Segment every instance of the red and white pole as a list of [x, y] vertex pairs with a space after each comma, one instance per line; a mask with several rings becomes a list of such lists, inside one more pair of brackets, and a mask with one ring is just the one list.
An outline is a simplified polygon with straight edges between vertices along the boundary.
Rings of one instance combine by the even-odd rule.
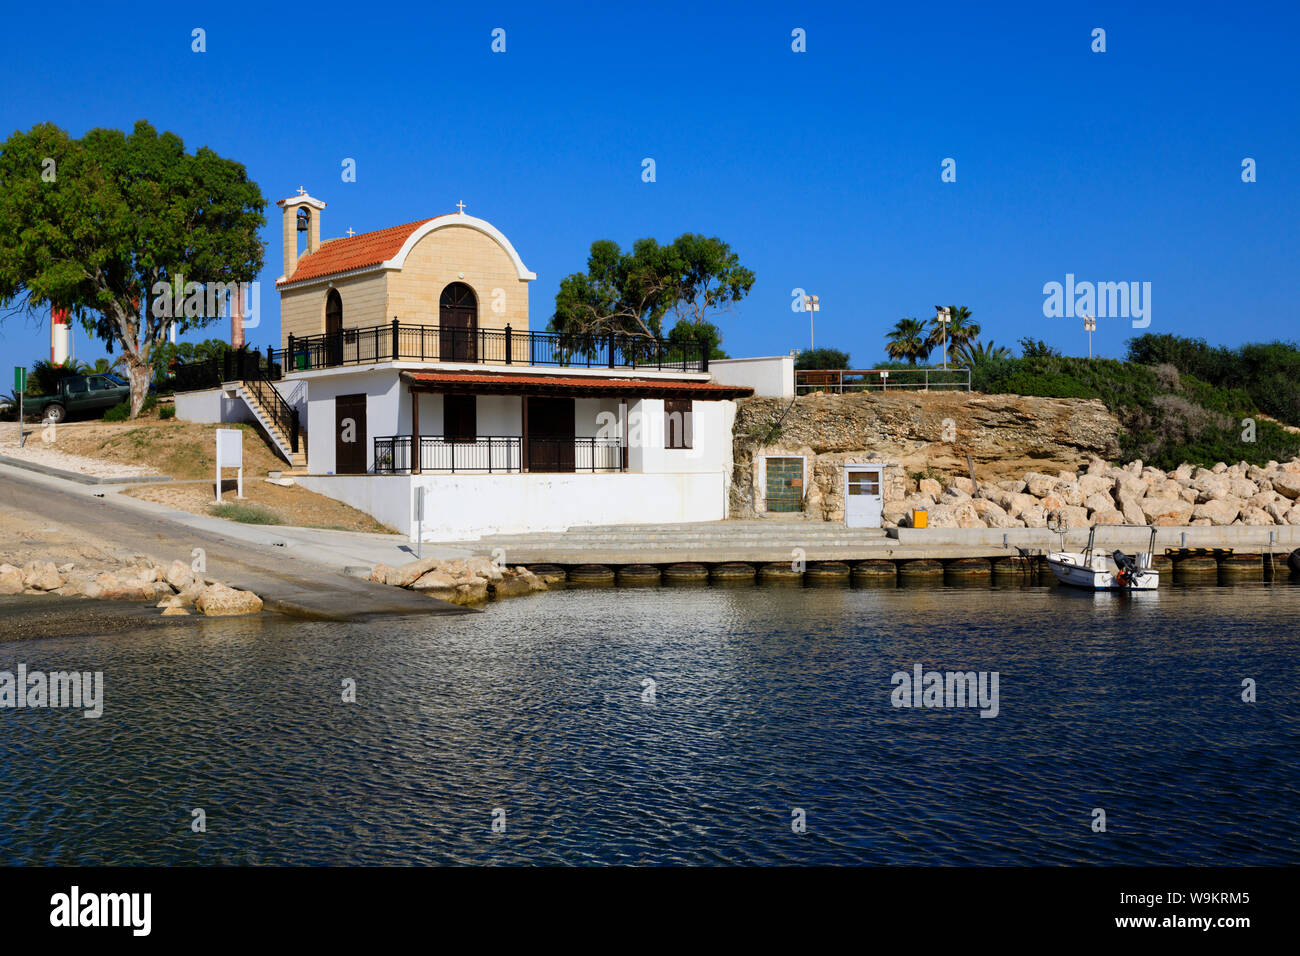
[[50, 360], [53, 365], [62, 366], [69, 360], [69, 338], [70, 328], [68, 322], [68, 310], [51, 305], [51, 314]]

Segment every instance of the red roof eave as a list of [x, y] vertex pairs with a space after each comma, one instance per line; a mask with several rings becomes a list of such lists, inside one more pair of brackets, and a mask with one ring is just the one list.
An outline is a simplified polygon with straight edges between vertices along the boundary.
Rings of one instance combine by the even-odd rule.
[[501, 394], [594, 395], [612, 397], [676, 397], [703, 400], [721, 400], [753, 396], [753, 388], [693, 381], [615, 377], [439, 372], [435, 373], [407, 372], [402, 375], [412, 389], [419, 391], [470, 392]]

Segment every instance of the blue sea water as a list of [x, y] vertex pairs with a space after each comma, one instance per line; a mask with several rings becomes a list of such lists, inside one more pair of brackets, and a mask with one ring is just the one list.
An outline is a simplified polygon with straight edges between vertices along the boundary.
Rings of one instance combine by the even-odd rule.
[[[0, 710], [0, 864], [1292, 864], [1300, 862], [1300, 633], [1300, 585], [1174, 587], [1143, 595], [1091, 595], [1050, 588], [671, 588], [559, 591], [504, 602], [468, 616], [379, 619], [360, 624], [301, 622], [273, 617], [193, 620], [179, 627], [0, 643], [0, 668], [103, 670], [106, 696], [101, 719], [55, 710]], [[919, 664], [925, 669], [998, 672], [999, 714], [982, 719], [977, 708], [895, 708], [891, 676]], [[342, 702], [344, 680], [356, 681], [356, 703]], [[202, 808], [207, 831], [192, 831], [193, 810]], [[1241, 700], [1246, 679], [1256, 682], [1257, 701]], [[1094, 830], [1095, 810], [1105, 812], [1106, 831]]]

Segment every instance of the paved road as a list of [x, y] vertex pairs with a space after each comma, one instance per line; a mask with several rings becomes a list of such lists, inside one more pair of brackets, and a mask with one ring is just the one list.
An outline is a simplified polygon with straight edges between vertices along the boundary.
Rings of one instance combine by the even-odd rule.
[[84, 530], [88, 534], [167, 563], [176, 558], [190, 564], [193, 548], [203, 548], [207, 575], [235, 587], [255, 591], [270, 609], [300, 616], [339, 620], [353, 620], [383, 614], [474, 613], [466, 609], [413, 592], [372, 583], [286, 548], [257, 543], [152, 513], [117, 499], [112, 493], [70, 488], [62, 481], [5, 469], [0, 470], [0, 506]]

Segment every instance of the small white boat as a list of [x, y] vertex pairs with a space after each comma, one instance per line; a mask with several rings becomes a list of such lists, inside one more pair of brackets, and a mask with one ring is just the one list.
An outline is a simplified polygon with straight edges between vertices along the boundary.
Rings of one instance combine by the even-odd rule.
[[[1141, 591], [1158, 589], [1160, 572], [1153, 565], [1156, 531], [1154, 527], [1149, 528], [1151, 537], [1148, 549], [1131, 556], [1119, 550], [1108, 553], [1095, 547], [1096, 525], [1090, 531], [1087, 549], [1081, 552], [1058, 551], [1049, 553], [1045, 559], [1060, 583], [1089, 590], [1106, 590]], [[1139, 525], [1113, 525], [1106, 528], [1147, 528]]]

